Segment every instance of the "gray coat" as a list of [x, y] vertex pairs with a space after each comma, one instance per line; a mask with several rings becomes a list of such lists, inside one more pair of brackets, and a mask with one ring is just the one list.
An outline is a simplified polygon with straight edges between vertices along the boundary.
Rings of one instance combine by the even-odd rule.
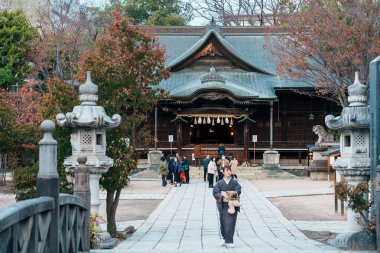
[[238, 211], [240, 211], [240, 207], [235, 207], [236, 211], [233, 215], [228, 213], [228, 202], [222, 202], [221, 191], [236, 191], [240, 195], [241, 191], [241, 187], [239, 183], [235, 180], [231, 178], [227, 186], [226, 182], [223, 179], [217, 182], [213, 189], [213, 195], [216, 200], [217, 207], [219, 212], [220, 220], [220, 225], [221, 235], [226, 243], [233, 243], [233, 236], [234, 234]]

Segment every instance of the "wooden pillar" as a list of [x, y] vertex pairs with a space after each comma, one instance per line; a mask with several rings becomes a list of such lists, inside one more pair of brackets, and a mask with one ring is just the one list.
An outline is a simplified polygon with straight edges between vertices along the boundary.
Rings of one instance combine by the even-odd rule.
[[281, 122], [282, 140], [283, 142], [288, 141], [287, 128], [287, 106], [286, 99], [283, 100], [283, 104], [281, 116]]
[[177, 138], [177, 152], [180, 156], [184, 155], [182, 153], [182, 136], [183, 134], [182, 123], [181, 121], [177, 121], [177, 132], [176, 130]]
[[248, 163], [249, 163], [249, 127], [248, 122], [247, 120], [244, 124], [244, 161]]
[[270, 101], [270, 150], [273, 150], [273, 101]]
[[301, 151], [298, 151], [298, 159], [299, 165], [302, 165], [302, 162]]

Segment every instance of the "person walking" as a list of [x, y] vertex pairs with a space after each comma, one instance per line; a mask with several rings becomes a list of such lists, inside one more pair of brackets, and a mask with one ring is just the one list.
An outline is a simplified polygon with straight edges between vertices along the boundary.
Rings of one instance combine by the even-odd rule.
[[222, 169], [219, 163], [219, 161], [222, 159], [218, 156], [217, 155], [215, 162], [217, 167], [217, 171], [215, 175], [216, 179], [216, 182], [220, 180], [223, 176]]
[[218, 148], [218, 156], [221, 157], [224, 155], [225, 155], [225, 148], [223, 143], [221, 143]]
[[182, 182], [180, 178], [180, 175], [183, 170], [183, 167], [181, 165], [181, 160], [178, 154], [176, 154], [176, 156], [174, 158], [174, 187], [177, 187], [178, 182], [180, 187], [182, 184]]
[[162, 178], [162, 186], [165, 187], [166, 187], [167, 183], [167, 176], [169, 173], [168, 163], [167, 162], [164, 156], [160, 158], [161, 162], [159, 168], [159, 174], [161, 174]]
[[229, 166], [229, 162], [225, 157], [223, 154], [221, 157], [221, 159], [219, 159], [217, 163], [218, 167], [218, 181], [222, 179], [223, 177], [223, 173], [224, 167], [225, 167]]
[[195, 165], [199, 170], [202, 160], [202, 150], [200, 145], [198, 143], [194, 148], [194, 155], [195, 161]]
[[188, 156], [184, 156], [184, 157], [181, 163], [183, 169], [185, 174], [185, 183], [188, 184], [189, 184], [190, 177], [189, 174], [190, 162], [187, 157]]
[[231, 170], [232, 174], [232, 178], [236, 180], [237, 180], [237, 170], [238, 162], [236, 158], [234, 157], [233, 157], [230, 163]]
[[169, 169], [169, 174], [168, 172], [167, 181], [168, 179], [173, 186], [174, 181], [174, 177], [175, 165], [175, 157], [173, 156], [172, 155], [169, 159], [168, 165]]
[[223, 172], [224, 176], [223, 179], [217, 182], [213, 189], [213, 195], [216, 200], [217, 208], [219, 212], [220, 222], [221, 242], [221, 246], [225, 246], [229, 248], [234, 248], [233, 238], [235, 230], [236, 222], [237, 218], [237, 214], [240, 210], [240, 207], [236, 207], [234, 213], [228, 212], [229, 207], [228, 202], [228, 193], [234, 192], [237, 196], [241, 194], [241, 187], [239, 183], [235, 180], [231, 179], [232, 172], [230, 166], [225, 166]]
[[214, 176], [217, 175], [217, 168], [215, 160], [215, 157], [213, 157], [213, 158], [208, 164], [208, 170], [207, 168], [208, 176], [209, 188], [213, 188]]
[[206, 176], [208, 172], [208, 165], [210, 161], [210, 155], [207, 155], [206, 158], [203, 159], [202, 164], [203, 162], [204, 176], [204, 181], [206, 181]]

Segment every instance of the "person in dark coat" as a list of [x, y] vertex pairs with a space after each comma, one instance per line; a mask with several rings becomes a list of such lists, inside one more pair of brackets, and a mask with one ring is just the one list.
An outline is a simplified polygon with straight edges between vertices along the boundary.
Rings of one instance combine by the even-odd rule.
[[203, 159], [204, 176], [204, 181], [206, 181], [206, 178], [208, 169], [208, 165], [210, 161], [210, 156], [208, 155], [207, 154], [206, 158]]
[[225, 245], [226, 247], [233, 248], [234, 246], [233, 239], [237, 217], [237, 213], [240, 211], [240, 207], [236, 207], [236, 211], [232, 214], [228, 212], [229, 207], [228, 202], [224, 202], [223, 199], [228, 197], [226, 191], [233, 191], [240, 195], [241, 191], [241, 187], [239, 183], [235, 180], [231, 178], [232, 173], [230, 167], [226, 166], [223, 171], [224, 175], [223, 179], [217, 182], [213, 189], [213, 195], [216, 200], [217, 207], [219, 212], [220, 220], [220, 228], [222, 239], [221, 245]]
[[221, 159], [222, 155], [225, 155], [225, 148], [223, 143], [221, 143], [218, 148], [218, 155]]
[[190, 162], [187, 157], [188, 156], [184, 156], [184, 157], [181, 164], [183, 169], [185, 173], [185, 183], [188, 184], [189, 184], [190, 177], [189, 174]]
[[171, 156], [173, 157], [170, 157], [168, 163], [169, 169], [169, 173], [167, 177], [167, 181], [168, 179], [172, 185], [174, 182], [174, 178], [173, 180], [174, 175], [175, 165], [175, 157]]
[[174, 187], [177, 187], [178, 182], [180, 187], [182, 184], [182, 182], [180, 178], [180, 175], [183, 170], [183, 167], [181, 165], [182, 160], [181, 159], [177, 154], [175, 158], [174, 156]]

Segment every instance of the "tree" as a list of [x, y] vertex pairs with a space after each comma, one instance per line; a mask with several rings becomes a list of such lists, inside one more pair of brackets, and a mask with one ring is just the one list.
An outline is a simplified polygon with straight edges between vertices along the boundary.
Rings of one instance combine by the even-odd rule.
[[299, 11], [303, 0], [205, 0], [201, 1], [192, 1], [192, 7], [197, 14], [207, 20], [211, 20], [213, 18], [218, 22], [225, 26], [249, 26], [278, 25], [286, 23], [287, 17], [291, 14]]
[[323, 97], [335, 102], [343, 107], [348, 106], [347, 95], [347, 88], [352, 82], [355, 70], [360, 72], [362, 82], [367, 83], [370, 62], [379, 51], [380, 47], [380, 2], [371, 0], [354, 0], [332, 1], [326, 0], [309, 0], [304, 3], [303, 11], [289, 17], [289, 34], [274, 37], [269, 41], [273, 46], [273, 55], [279, 60], [277, 69], [282, 77], [299, 79], [313, 84], [316, 88], [315, 93], [310, 95]]
[[162, 25], [166, 26], [175, 25], [184, 25], [192, 19], [191, 5], [187, 3], [185, 4], [178, 0], [159, 0], [161, 1], [153, 0], [127, 0], [124, 4], [123, 8], [127, 17], [133, 18], [135, 23], [143, 24]]
[[22, 81], [31, 70], [31, 68], [28, 64], [28, 55], [31, 50], [34, 32], [24, 15], [19, 10], [11, 12], [6, 10], [0, 12], [0, 88], [8, 88], [13, 85], [17, 85], [21, 81]]
[[52, 0], [48, 0], [39, 6], [38, 13], [38, 19], [39, 35], [36, 39], [36, 46], [32, 53], [32, 58], [42, 79], [46, 80], [54, 76], [58, 76], [63, 80], [69, 80], [74, 81], [74, 69], [80, 58], [81, 54], [88, 46], [89, 42], [87, 39], [90, 23], [87, 17], [88, 12], [86, 7], [80, 6], [78, 1]]
[[25, 166], [34, 164], [37, 159], [37, 143], [40, 136], [39, 125], [42, 121], [41, 107], [42, 109], [41, 101], [42, 95], [40, 91], [39, 91], [41, 83], [36, 81], [30, 81], [22, 86], [17, 92], [6, 92], [5, 89], [1, 90], [0, 97], [5, 109], [3, 114], [8, 121], [3, 123], [3, 130], [4, 130], [2, 138], [5, 143], [5, 152], [12, 155], [15, 161], [13, 165]]
[[[38, 142], [42, 136], [40, 129], [40, 123], [46, 118], [54, 120], [57, 113], [70, 110], [75, 105], [79, 103], [77, 93], [71, 85], [64, 83], [57, 78], [53, 78], [43, 83], [40, 81], [30, 81], [22, 86], [18, 92], [7, 92], [3, 89], [0, 94], [0, 152], [10, 154], [13, 167], [18, 169], [15, 175], [15, 182], [18, 200], [34, 196], [35, 190], [35, 182], [38, 169], [36, 162], [38, 159]], [[58, 172], [60, 176], [61, 192], [72, 192], [72, 186], [67, 180], [67, 174], [63, 165], [64, 158], [71, 154], [70, 133], [68, 129], [61, 128], [57, 128], [54, 133], [54, 137], [58, 143]]]
[[[169, 72], [165, 67], [164, 49], [160, 48], [155, 38], [150, 35], [139, 26], [131, 24], [130, 20], [122, 17], [120, 13], [115, 12], [113, 15], [114, 21], [96, 42], [94, 48], [90, 50], [82, 57], [78, 76], [79, 80], [84, 80], [85, 72], [91, 69], [93, 79], [99, 86], [100, 103], [104, 105], [108, 114], [119, 113], [122, 118], [121, 126], [110, 130], [108, 140], [113, 154], [125, 148], [120, 140], [130, 138], [132, 148], [144, 147], [152, 140], [146, 126], [148, 115], [162, 96], [163, 91], [152, 89], [152, 85], [157, 84], [163, 79], [169, 77]], [[121, 191], [126, 183], [119, 184], [105, 183], [119, 180], [118, 175], [125, 175], [131, 167], [130, 162], [124, 165], [117, 163], [101, 178], [101, 184], [107, 191], [107, 222], [113, 226], [107, 229], [112, 233], [116, 231], [115, 222], [115, 213]], [[136, 159], [137, 155], [134, 151], [132, 158]]]

